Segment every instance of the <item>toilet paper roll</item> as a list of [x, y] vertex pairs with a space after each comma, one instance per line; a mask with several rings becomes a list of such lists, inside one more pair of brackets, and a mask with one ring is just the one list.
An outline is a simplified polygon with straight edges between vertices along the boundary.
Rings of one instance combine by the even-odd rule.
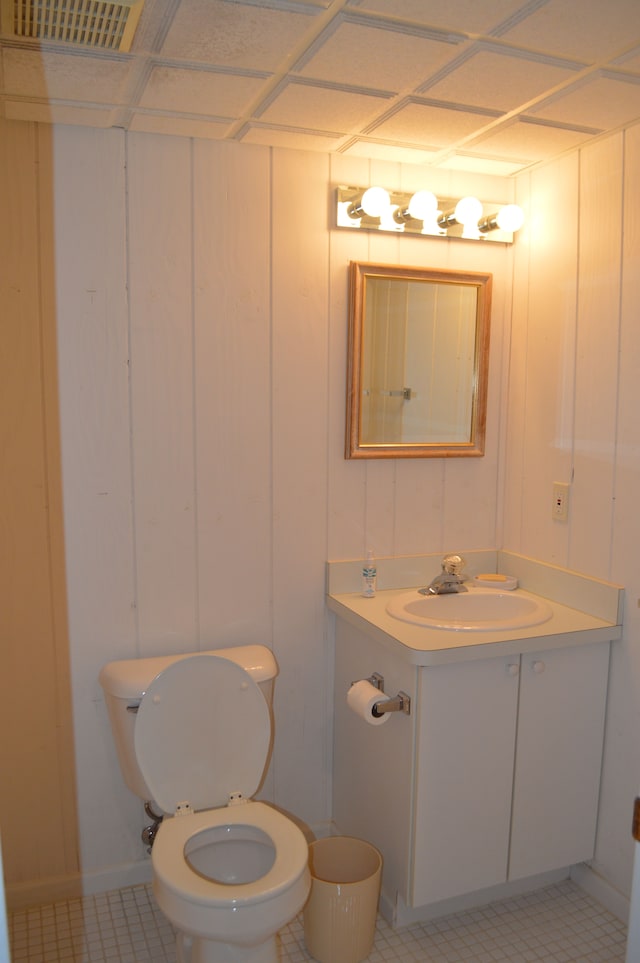
[[389, 697], [374, 686], [365, 678], [354, 683], [347, 692], [347, 706], [368, 724], [377, 726], [387, 722], [390, 716], [386, 713], [378, 717], [373, 715], [373, 708], [376, 702], [389, 701]]

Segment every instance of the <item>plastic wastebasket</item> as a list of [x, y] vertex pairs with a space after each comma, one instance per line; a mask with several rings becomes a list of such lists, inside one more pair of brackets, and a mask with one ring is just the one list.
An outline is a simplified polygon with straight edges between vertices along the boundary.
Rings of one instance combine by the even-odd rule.
[[365, 841], [353, 837], [338, 836], [324, 838], [311, 843], [309, 849], [309, 864], [311, 876], [310, 895], [303, 913], [305, 942], [308, 952], [320, 963], [359, 963], [370, 954], [373, 946], [381, 881], [382, 856], [377, 849]]

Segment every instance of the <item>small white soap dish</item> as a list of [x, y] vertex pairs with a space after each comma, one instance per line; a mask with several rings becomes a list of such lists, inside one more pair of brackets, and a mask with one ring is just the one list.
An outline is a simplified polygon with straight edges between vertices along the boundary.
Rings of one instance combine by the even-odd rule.
[[476, 585], [489, 588], [508, 590], [515, 590], [518, 586], [518, 581], [515, 577], [497, 573], [484, 573], [474, 576], [473, 580]]

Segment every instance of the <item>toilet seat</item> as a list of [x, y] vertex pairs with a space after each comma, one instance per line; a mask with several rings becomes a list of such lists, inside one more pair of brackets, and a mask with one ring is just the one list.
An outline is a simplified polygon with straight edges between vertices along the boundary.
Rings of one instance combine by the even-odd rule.
[[[272, 899], [288, 888], [306, 870], [308, 861], [308, 847], [304, 836], [298, 827], [277, 810], [261, 802], [248, 802], [240, 805], [164, 819], [152, 848], [152, 861], [155, 874], [165, 887], [187, 902], [208, 906], [239, 906], [258, 903]], [[275, 852], [274, 863], [265, 874], [252, 882], [240, 884], [220, 883], [202, 876], [188, 864], [184, 854], [187, 843], [198, 833], [218, 827], [243, 825], [261, 830], [269, 837]]]
[[271, 736], [271, 722], [269, 708], [259, 687], [241, 666], [223, 657], [202, 653], [168, 664], [149, 684], [138, 707], [134, 736], [135, 752], [140, 770], [155, 802], [167, 813], [173, 814], [186, 803], [194, 810], [208, 810], [227, 805], [231, 797], [250, 799], [258, 789], [268, 756]]

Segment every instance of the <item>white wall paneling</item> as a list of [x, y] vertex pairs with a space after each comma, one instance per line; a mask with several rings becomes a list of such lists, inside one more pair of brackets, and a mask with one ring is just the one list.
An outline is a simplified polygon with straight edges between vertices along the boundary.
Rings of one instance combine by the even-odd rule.
[[270, 235], [270, 194], [268, 152], [259, 149], [239, 150], [234, 146], [199, 142], [194, 143], [194, 299], [194, 368], [195, 388], [198, 602], [202, 646], [247, 643], [272, 644], [271, 611], [271, 376], [270, 269], [268, 255]]
[[[570, 482], [573, 462], [573, 440], [577, 271], [578, 155], [570, 155], [553, 167], [532, 172], [530, 176], [530, 225], [528, 229], [528, 274], [523, 274], [521, 261], [517, 260], [517, 289], [511, 336], [512, 350], [508, 400], [511, 429], [509, 435], [507, 484], [509, 504], [517, 503], [516, 518], [510, 515], [506, 531], [508, 544], [515, 544], [509, 537], [521, 539], [520, 550], [533, 557], [545, 556], [561, 565], [568, 562], [568, 525], [551, 519], [552, 487], [554, 481]], [[557, 211], [567, 211], [566, 229], [558, 230]]]
[[122, 132], [59, 128], [54, 131], [53, 167], [56, 286], [67, 573], [82, 869], [88, 873], [142, 856], [138, 833], [141, 823], [141, 808], [120, 780], [97, 676], [101, 665], [110, 659], [133, 657], [137, 654], [130, 445], [129, 363], [126, 260], [125, 144]]
[[[268, 152], [262, 149], [238, 150], [236, 145], [217, 145], [202, 141], [194, 143], [193, 176], [194, 220], [194, 370], [197, 531], [197, 601], [201, 648], [253, 643], [272, 646], [271, 383], [270, 263], [265, 254], [269, 247], [271, 207]], [[273, 769], [261, 790], [266, 798], [273, 798]]]
[[272, 392], [273, 550], [272, 567], [274, 648], [280, 667], [275, 703], [276, 741], [274, 753], [275, 801], [313, 824], [328, 818], [328, 781], [329, 749], [326, 738], [329, 661], [327, 657], [323, 592], [317, 589], [323, 584], [326, 555], [328, 336], [328, 237], [326, 224], [328, 161], [326, 156], [274, 150], [272, 165], [272, 226], [270, 260], [272, 287]]
[[127, 161], [131, 368], [131, 433], [132, 439], [138, 630], [142, 654], [193, 650], [197, 646], [198, 630], [196, 556], [197, 507], [195, 500], [195, 426], [193, 316], [193, 225], [191, 141], [169, 137], [158, 155], [154, 136], [141, 135], [128, 140]]
[[[640, 747], [637, 735], [640, 728], [640, 663], [637, 646], [640, 630], [640, 582], [638, 578], [638, 546], [640, 542], [640, 514], [638, 510], [638, 494], [640, 483], [640, 420], [638, 416], [638, 376], [640, 353], [640, 330], [637, 307], [640, 299], [640, 183], [636, 175], [640, 167], [640, 126], [625, 131], [622, 276], [619, 348], [619, 376], [617, 380], [617, 420], [612, 539], [611, 544], [611, 578], [627, 586], [625, 613], [625, 637], [622, 644], [613, 647], [610, 675], [608, 723], [606, 736], [596, 863], [598, 871], [623, 893], [628, 893], [633, 853], [629, 830], [634, 798], [640, 790]], [[602, 322], [615, 338], [615, 322], [609, 315]], [[607, 491], [603, 488], [601, 510], [607, 512]]]
[[[572, 493], [573, 521], [570, 534], [569, 565], [591, 571], [609, 569], [610, 561], [616, 452], [616, 430], [620, 324], [623, 171], [622, 162], [623, 137], [620, 133], [586, 148], [580, 154], [580, 200], [578, 317], [576, 347], [574, 478]], [[588, 520], [588, 524], [575, 525], [577, 519]]]

